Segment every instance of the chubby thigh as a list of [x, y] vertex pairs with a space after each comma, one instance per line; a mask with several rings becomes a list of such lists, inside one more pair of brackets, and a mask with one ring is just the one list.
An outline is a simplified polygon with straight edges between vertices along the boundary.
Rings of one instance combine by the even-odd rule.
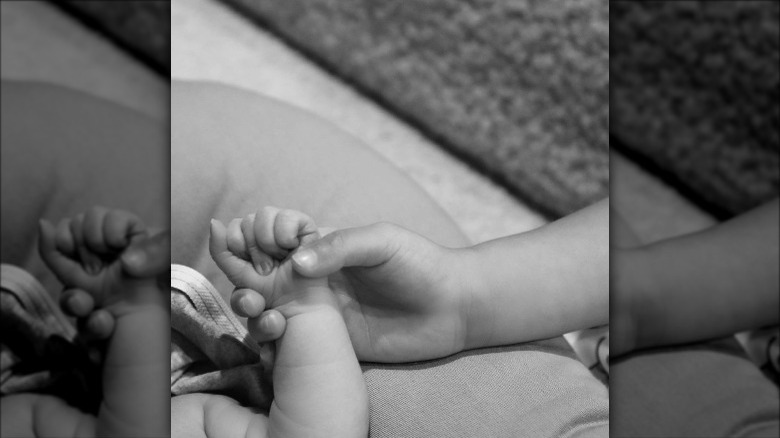
[[[341, 228], [383, 221], [395, 222], [452, 248], [469, 244], [452, 220], [414, 182], [358, 140], [314, 116], [274, 100], [226, 86], [200, 83], [174, 83], [172, 87], [171, 161], [172, 262], [190, 266], [205, 275], [226, 299], [233, 288], [207, 255], [209, 221], [212, 217], [226, 222], [269, 205], [300, 210], [310, 215], [321, 226]], [[486, 436], [490, 435], [565, 436], [592, 427], [604, 427], [608, 418], [607, 389], [587, 372], [561, 337], [549, 341], [467, 353], [438, 361], [410, 366], [365, 365], [364, 370], [372, 405], [371, 416], [372, 436]]]

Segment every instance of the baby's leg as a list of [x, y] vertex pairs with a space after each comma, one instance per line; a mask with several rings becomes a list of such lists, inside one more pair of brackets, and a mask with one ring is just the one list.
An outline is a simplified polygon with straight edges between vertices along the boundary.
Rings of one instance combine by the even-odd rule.
[[[320, 226], [341, 228], [383, 221], [395, 222], [445, 245], [462, 246], [468, 242], [451, 219], [415, 183], [359, 141], [319, 119], [281, 103], [240, 90], [212, 84], [180, 83], [172, 86], [172, 249], [174, 262], [186, 264], [205, 274], [227, 298], [232, 288], [210, 259], [206, 246], [211, 217], [225, 221], [254, 212], [259, 206], [272, 205], [303, 211], [312, 216]], [[468, 353], [437, 362], [407, 366], [365, 366], [364, 373], [371, 397], [371, 436], [430, 436], [453, 430], [469, 436], [511, 435], [522, 429], [535, 436], [556, 436], [593, 427], [604, 428], [608, 420], [608, 392], [575, 357], [562, 338], [542, 342]], [[459, 401], [444, 405], [441, 400]]]
[[159, 303], [150, 303], [134, 311], [116, 315], [116, 328], [109, 342], [103, 369], [104, 398], [98, 417], [98, 431], [107, 436], [164, 436], [170, 429], [169, 405], [170, 383], [170, 317], [167, 309], [168, 301], [162, 297], [156, 285], [152, 285], [149, 291], [134, 290], [133, 293], [145, 293], [159, 298]]

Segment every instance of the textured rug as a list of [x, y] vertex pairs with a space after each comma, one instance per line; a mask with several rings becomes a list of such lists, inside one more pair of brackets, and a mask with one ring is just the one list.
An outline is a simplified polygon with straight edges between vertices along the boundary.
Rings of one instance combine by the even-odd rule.
[[[608, 194], [608, 24], [609, 6], [607, 0], [577, 0], [510, 2], [435, 0], [423, 2], [347, 0], [223, 0], [268, 28], [332, 72], [387, 107], [458, 156], [502, 184], [528, 204], [551, 217], [562, 216]], [[53, 2], [130, 50], [161, 72], [169, 72], [170, 35], [160, 29], [169, 29], [169, 5], [166, 1], [72, 2]]]
[[59, 7], [88, 26], [105, 35], [117, 44], [134, 55], [162, 75], [168, 78], [170, 71], [170, 3], [166, 0], [81, 1], [67, 0], [49, 0], [51, 4]]
[[553, 217], [563, 215], [608, 194], [608, 1], [600, 0], [494, 2], [454, 0], [433, 0], [424, 2], [347, 0], [223, 0], [326, 68], [385, 106], [464, 160], [505, 185], [522, 200]]
[[665, 1], [661, 2], [612, 2], [610, 14], [610, 73], [612, 81], [610, 91], [610, 127], [615, 141], [613, 145], [671, 182], [690, 198], [718, 217], [724, 218], [745, 210], [778, 195], [780, 172], [780, 2], [770, 1]]

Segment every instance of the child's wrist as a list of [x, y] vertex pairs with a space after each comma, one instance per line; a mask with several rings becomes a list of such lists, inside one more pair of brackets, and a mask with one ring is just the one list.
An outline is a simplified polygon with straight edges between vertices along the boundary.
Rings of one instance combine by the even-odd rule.
[[484, 288], [480, 287], [479, 274], [479, 255], [475, 246], [450, 250], [445, 264], [450, 270], [448, 289], [459, 298], [461, 303], [461, 312], [459, 316], [465, 329], [463, 335], [463, 349], [466, 350], [485, 346], [488, 342], [485, 331], [486, 300], [483, 292]]
[[[344, 320], [339, 310], [331, 306], [313, 306], [302, 311], [288, 313], [285, 332], [283, 336], [276, 340], [277, 352], [276, 361], [274, 365], [274, 373], [286, 367], [296, 368], [304, 364], [321, 366], [333, 362], [340, 362], [344, 360], [345, 356], [344, 348], [348, 347], [351, 351], [351, 346]], [[354, 356], [354, 352], [350, 353]]]
[[335, 296], [327, 287], [317, 287], [308, 289], [291, 300], [282, 303], [274, 307], [277, 310], [289, 321], [291, 318], [305, 314], [337, 314], [341, 317], [341, 311]]
[[644, 326], [644, 322], [653, 308], [652, 298], [654, 276], [651, 254], [644, 248], [614, 250], [613, 256], [610, 299], [612, 308], [612, 315], [611, 322], [613, 337], [610, 341], [616, 345], [612, 355], [620, 355], [642, 347], [642, 335], [639, 328]]
[[118, 318], [129, 313], [143, 312], [149, 309], [165, 308], [167, 304], [166, 298], [154, 279], [140, 279], [122, 282], [118, 288], [122, 290], [112, 291], [111, 295], [113, 303], [106, 308]]

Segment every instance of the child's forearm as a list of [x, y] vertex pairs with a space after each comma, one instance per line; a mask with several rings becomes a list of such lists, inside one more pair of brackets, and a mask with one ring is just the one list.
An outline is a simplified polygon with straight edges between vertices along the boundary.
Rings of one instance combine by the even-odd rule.
[[[144, 306], [131, 311], [121, 308], [114, 313], [116, 324], [107, 352], [103, 371], [104, 398], [100, 408], [98, 427], [98, 436], [126, 435], [141, 436], [166, 436], [170, 430], [170, 397], [169, 386], [170, 366], [169, 313], [164, 306], [159, 289], [151, 284], [146, 291], [135, 290], [135, 294], [146, 295]], [[130, 433], [127, 428], [133, 426], [138, 427]], [[121, 431], [113, 430], [121, 426]]]
[[343, 318], [334, 302], [333, 306], [322, 306], [316, 310], [300, 313], [288, 318], [285, 334], [277, 342], [277, 353], [273, 371], [274, 401], [269, 414], [269, 431], [271, 437], [317, 437], [321, 436], [364, 437], [368, 435], [368, 397], [361, 370], [351, 344]]
[[533, 231], [492, 241], [465, 250], [464, 266], [460, 268], [465, 273], [463, 283], [473, 298], [468, 320], [467, 348], [514, 343], [553, 337], [571, 331], [608, 323], [609, 297], [609, 223], [608, 200], [603, 200], [574, 214]]
[[628, 305], [621, 312], [630, 314], [636, 332], [631, 347], [640, 348], [697, 341], [729, 335], [739, 331], [778, 323], [778, 306], [780, 299], [778, 275], [779, 252], [778, 233], [778, 202], [774, 201], [729, 221], [704, 231], [656, 243], [637, 249], [615, 252], [616, 283], [613, 288], [616, 294], [621, 294]]

